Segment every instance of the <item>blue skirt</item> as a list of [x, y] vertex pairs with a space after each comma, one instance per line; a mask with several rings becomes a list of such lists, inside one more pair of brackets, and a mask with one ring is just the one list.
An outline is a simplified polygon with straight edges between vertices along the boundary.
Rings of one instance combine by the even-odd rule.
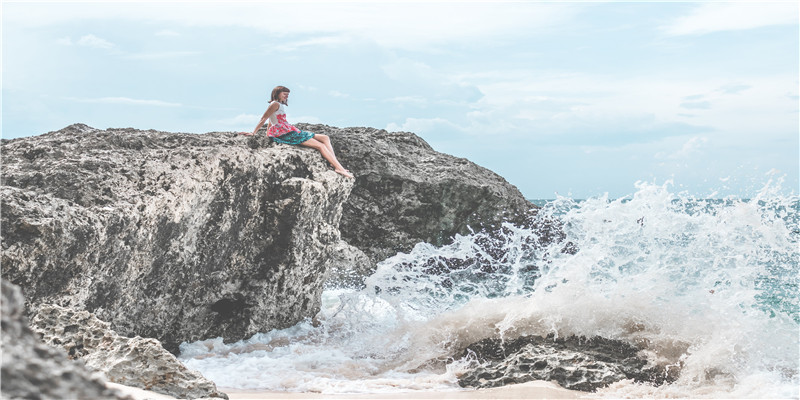
[[297, 132], [295, 131], [291, 131], [287, 133], [273, 138], [275, 142], [293, 145], [298, 145], [314, 137], [315, 135], [314, 133], [306, 131]]

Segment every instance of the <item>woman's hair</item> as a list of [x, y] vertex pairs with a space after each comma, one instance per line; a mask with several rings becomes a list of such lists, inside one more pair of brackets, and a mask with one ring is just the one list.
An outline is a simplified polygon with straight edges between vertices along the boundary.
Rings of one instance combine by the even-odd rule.
[[[287, 87], [281, 86], [276, 86], [272, 91], [271, 96], [271, 100], [269, 101], [280, 101], [279, 98], [280, 93], [285, 92], [290, 92], [290, 91]], [[288, 105], [288, 99], [283, 105]]]

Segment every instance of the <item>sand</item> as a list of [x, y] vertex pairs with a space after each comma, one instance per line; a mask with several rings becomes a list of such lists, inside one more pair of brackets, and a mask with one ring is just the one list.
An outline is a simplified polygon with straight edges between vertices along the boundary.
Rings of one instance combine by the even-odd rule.
[[[587, 393], [565, 389], [555, 384], [542, 381], [535, 381], [527, 383], [507, 386], [499, 388], [468, 390], [444, 391], [421, 391], [386, 393], [333, 394], [262, 391], [256, 391], [220, 388], [220, 390], [228, 394], [231, 400], [284, 399], [405, 399], [411, 400], [416, 399], [572, 399], [585, 397]], [[107, 385], [130, 395], [137, 400], [155, 400], [174, 399], [174, 397], [118, 384], [110, 383]]]

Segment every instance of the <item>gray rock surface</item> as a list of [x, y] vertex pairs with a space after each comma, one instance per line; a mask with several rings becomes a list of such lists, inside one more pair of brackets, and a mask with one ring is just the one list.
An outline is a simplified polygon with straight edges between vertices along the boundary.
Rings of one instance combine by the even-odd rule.
[[305, 129], [331, 135], [340, 160], [357, 175], [355, 181], [340, 176], [312, 149], [276, 144], [262, 136], [249, 138], [230, 133], [186, 134], [131, 129], [96, 129], [80, 124], [35, 137], [2, 141], [3, 167], [1, 198], [3, 277], [25, 288], [30, 305], [51, 304], [92, 312], [121, 335], [157, 338], [169, 351], [176, 352], [180, 343], [221, 336], [229, 342], [277, 328], [286, 328], [317, 313], [326, 276], [349, 285], [371, 271], [376, 263], [421, 241], [443, 245], [455, 234], [495, 227], [504, 220], [522, 221], [533, 206], [505, 179], [468, 161], [433, 151], [421, 138], [410, 133], [390, 133], [370, 128], [342, 128], [300, 124]]
[[486, 339], [471, 345], [461, 354], [461, 358], [470, 357], [475, 360], [475, 368], [459, 377], [459, 384], [464, 387], [488, 388], [520, 383], [536, 380], [557, 381], [559, 385], [568, 389], [584, 391], [593, 391], [624, 379], [632, 379], [638, 382], [646, 382], [657, 385], [676, 380], [678, 369], [668, 370], [664, 366], [650, 365], [646, 359], [638, 355], [638, 349], [623, 342], [597, 337], [592, 338], [574, 337], [560, 338], [556, 339], [551, 335], [546, 338], [538, 336], [526, 336], [507, 341], [495, 339]]
[[80, 363], [70, 361], [64, 351], [45, 345], [29, 327], [24, 310], [24, 300], [20, 288], [2, 279], [2, 298], [0, 315], [2, 316], [2, 373], [0, 377], [0, 391], [2, 399], [121, 399], [132, 400], [127, 396], [106, 387], [105, 382], [99, 377], [94, 375]]
[[216, 385], [202, 376], [199, 372], [188, 369], [172, 354], [165, 350], [156, 339], [136, 337], [131, 338], [119, 336], [110, 328], [109, 324], [98, 319], [92, 314], [86, 311], [77, 311], [55, 305], [41, 305], [31, 324], [33, 330], [38, 333], [47, 344], [65, 349], [71, 358], [82, 360], [89, 369], [103, 373], [108, 381], [152, 391], [183, 399], [210, 398], [229, 398], [226, 394], [218, 391]]
[[121, 335], [151, 337], [160, 340], [169, 351], [177, 351], [179, 343], [221, 336], [228, 340], [240, 340], [258, 332], [288, 327], [318, 312], [325, 275], [324, 264], [341, 240], [338, 228], [344, 204], [354, 182], [335, 173], [315, 150], [272, 143], [264, 137], [249, 138], [230, 133], [187, 134], [121, 129], [98, 130], [78, 123], [61, 130], [34, 137], [2, 141], [3, 164], [2, 199], [2, 253], [3, 277], [23, 287], [32, 306], [47, 303], [93, 312]]
[[368, 255], [373, 264], [401, 252], [407, 252], [420, 242], [427, 242], [437, 246], [448, 243], [456, 233], [465, 234], [487, 228], [497, 228], [503, 220], [521, 224], [535, 207], [512, 185], [500, 176], [467, 160], [435, 151], [419, 136], [406, 132], [392, 132], [371, 128], [337, 128], [324, 125], [298, 124], [301, 129], [331, 136], [339, 160], [357, 176], [349, 201], [345, 204], [340, 229], [345, 240]]
[[328, 275], [326, 283], [326, 287], [335, 288], [361, 288], [366, 274], [372, 270], [374, 265], [368, 256], [359, 249], [342, 241], [336, 245], [335, 250], [325, 264], [325, 269]]

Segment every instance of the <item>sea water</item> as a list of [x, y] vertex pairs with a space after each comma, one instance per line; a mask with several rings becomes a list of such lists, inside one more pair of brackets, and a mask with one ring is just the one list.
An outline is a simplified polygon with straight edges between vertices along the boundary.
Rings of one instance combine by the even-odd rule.
[[672, 191], [670, 182], [663, 185], [638, 183], [634, 194], [617, 200], [601, 197], [580, 201], [562, 197], [543, 204], [538, 216], [563, 230], [563, 240], [544, 240], [542, 231], [505, 225], [500, 233], [457, 236], [451, 245], [436, 247], [422, 243], [379, 264], [362, 289], [330, 288], [324, 292], [317, 325], [305, 320], [291, 328], [261, 333], [231, 345], [217, 339], [182, 344], [180, 360], [224, 388], [335, 393], [458, 390], [457, 376], [478, 361], [460, 356], [463, 347], [485, 338], [512, 339], [523, 335], [598, 336], [625, 341], [642, 348], [641, 354], [652, 363], [680, 371], [676, 381], [659, 387], [628, 381], [619, 382], [594, 394], [600, 397], [708, 397], [797, 398], [799, 385], [800, 305], [798, 292], [800, 203], [797, 196], [781, 194], [779, 184], [769, 182], [754, 199], [702, 200]]

